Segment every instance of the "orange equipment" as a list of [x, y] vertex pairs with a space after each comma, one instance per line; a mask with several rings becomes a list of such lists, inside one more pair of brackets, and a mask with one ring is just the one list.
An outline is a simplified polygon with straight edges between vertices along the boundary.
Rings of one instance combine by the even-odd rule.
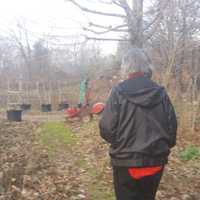
[[65, 110], [65, 115], [66, 113], [67, 117], [72, 118], [76, 117], [80, 112], [80, 109], [78, 108], [69, 108]]
[[94, 114], [100, 114], [104, 109], [105, 105], [102, 103], [97, 103], [93, 105], [92, 108], [91, 113]]

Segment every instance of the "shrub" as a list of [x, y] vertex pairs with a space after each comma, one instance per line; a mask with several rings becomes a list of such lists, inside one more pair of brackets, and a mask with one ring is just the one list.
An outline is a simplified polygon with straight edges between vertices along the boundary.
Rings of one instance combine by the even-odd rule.
[[199, 148], [195, 147], [190, 145], [191, 146], [186, 147], [185, 150], [181, 151], [180, 154], [180, 159], [184, 161], [194, 160], [195, 159], [199, 159], [200, 157], [200, 152]]

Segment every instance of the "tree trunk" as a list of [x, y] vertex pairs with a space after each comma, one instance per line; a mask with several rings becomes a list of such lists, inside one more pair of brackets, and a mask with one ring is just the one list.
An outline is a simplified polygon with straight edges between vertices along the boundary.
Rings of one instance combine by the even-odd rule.
[[130, 33], [130, 37], [132, 46], [135, 46], [141, 48], [143, 45], [143, 0], [132, 0], [133, 13], [134, 19], [131, 19], [132, 23], [131, 22]]

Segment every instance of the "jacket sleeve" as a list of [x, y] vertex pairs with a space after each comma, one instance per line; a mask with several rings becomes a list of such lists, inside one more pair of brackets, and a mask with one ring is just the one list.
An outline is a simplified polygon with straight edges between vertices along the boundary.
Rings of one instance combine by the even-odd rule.
[[99, 123], [100, 133], [101, 137], [109, 143], [113, 143], [114, 141], [117, 129], [118, 121], [118, 114], [119, 108], [118, 97], [115, 89], [113, 89], [109, 98], [107, 102], [101, 118]]
[[168, 95], [166, 97], [166, 107], [165, 105], [166, 109], [167, 115], [168, 128], [170, 141], [169, 146], [170, 144], [170, 148], [174, 147], [176, 144], [177, 126], [177, 120], [175, 111], [170, 99]]

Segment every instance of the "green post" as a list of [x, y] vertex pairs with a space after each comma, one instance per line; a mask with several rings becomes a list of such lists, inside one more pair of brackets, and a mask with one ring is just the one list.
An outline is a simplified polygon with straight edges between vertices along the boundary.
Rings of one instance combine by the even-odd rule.
[[85, 101], [86, 90], [87, 88], [86, 89], [87, 85], [87, 80], [85, 79], [81, 81], [80, 85], [80, 89], [79, 102], [82, 106], [83, 105]]

